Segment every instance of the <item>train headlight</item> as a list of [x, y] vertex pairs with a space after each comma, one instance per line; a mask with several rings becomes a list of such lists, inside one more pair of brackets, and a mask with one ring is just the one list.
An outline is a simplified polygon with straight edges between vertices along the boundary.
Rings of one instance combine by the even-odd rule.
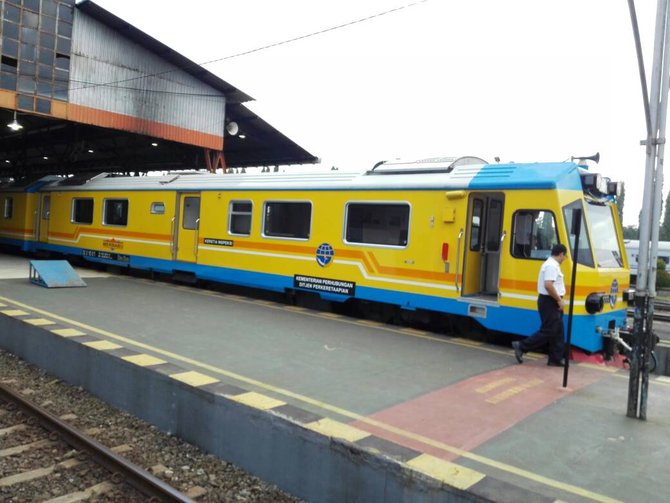
[[601, 194], [607, 194], [607, 181], [600, 174], [596, 173], [585, 173], [581, 175], [582, 183], [584, 190]]
[[607, 181], [607, 194], [613, 196], [617, 197], [615, 198], [620, 198], [623, 192], [623, 186], [624, 186], [623, 182], [613, 182], [609, 181], [608, 183]]
[[604, 308], [604, 304], [606, 295], [602, 293], [592, 293], [587, 296], [585, 303], [586, 311], [590, 314], [595, 314], [602, 311]]

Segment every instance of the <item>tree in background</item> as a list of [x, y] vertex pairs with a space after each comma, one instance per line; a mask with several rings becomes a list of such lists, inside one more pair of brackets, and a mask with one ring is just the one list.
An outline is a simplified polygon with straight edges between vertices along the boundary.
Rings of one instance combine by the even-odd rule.
[[623, 212], [625, 196], [625, 183], [624, 185], [623, 183], [620, 197], [617, 197], [616, 205], [617, 207], [619, 219], [620, 222], [623, 222]]
[[624, 239], [628, 239], [637, 240], [639, 239], [639, 228], [635, 226], [629, 225], [631, 226], [624, 226], [623, 229], [623, 235]]
[[659, 241], [670, 241], [670, 191], [665, 202], [665, 211], [663, 221], [660, 228], [659, 233]]
[[664, 261], [658, 258], [657, 263], [656, 288], [660, 289], [661, 288], [665, 289], [670, 288], [670, 275], [666, 269], [666, 265]]

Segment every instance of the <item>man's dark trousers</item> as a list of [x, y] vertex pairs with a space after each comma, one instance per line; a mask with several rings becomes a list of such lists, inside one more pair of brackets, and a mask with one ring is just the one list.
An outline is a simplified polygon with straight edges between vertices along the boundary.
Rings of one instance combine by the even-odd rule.
[[551, 296], [540, 294], [537, 301], [541, 322], [541, 328], [531, 336], [520, 341], [520, 349], [525, 352], [540, 348], [548, 344], [549, 345], [548, 358], [549, 362], [560, 362], [564, 357], [563, 313], [559, 310], [556, 302]]

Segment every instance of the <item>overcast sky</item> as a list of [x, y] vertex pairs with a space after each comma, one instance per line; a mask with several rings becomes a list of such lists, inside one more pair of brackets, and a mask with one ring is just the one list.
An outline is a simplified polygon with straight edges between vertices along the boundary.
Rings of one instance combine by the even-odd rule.
[[[646, 135], [640, 85], [627, 0], [369, 0], [236, 0], [93, 0], [101, 6], [194, 61], [204, 63], [343, 24], [403, 6], [408, 7], [318, 35], [205, 66], [209, 70], [256, 99], [247, 106], [322, 161], [323, 166], [362, 171], [382, 159], [474, 155], [492, 162], [497, 155], [503, 161], [559, 161], [600, 152], [602, 160], [596, 170], [613, 179], [626, 181], [624, 225], [636, 224], [642, 201], [645, 157], [640, 142]], [[647, 72], [650, 76], [656, 1], [636, 0]]]

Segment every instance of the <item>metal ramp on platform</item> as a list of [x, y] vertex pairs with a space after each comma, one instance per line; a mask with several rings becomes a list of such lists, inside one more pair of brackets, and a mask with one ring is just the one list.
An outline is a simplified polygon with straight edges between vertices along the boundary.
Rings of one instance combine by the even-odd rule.
[[31, 260], [29, 275], [32, 283], [48, 288], [79, 287], [83, 287], [87, 286], [72, 267], [67, 260]]

